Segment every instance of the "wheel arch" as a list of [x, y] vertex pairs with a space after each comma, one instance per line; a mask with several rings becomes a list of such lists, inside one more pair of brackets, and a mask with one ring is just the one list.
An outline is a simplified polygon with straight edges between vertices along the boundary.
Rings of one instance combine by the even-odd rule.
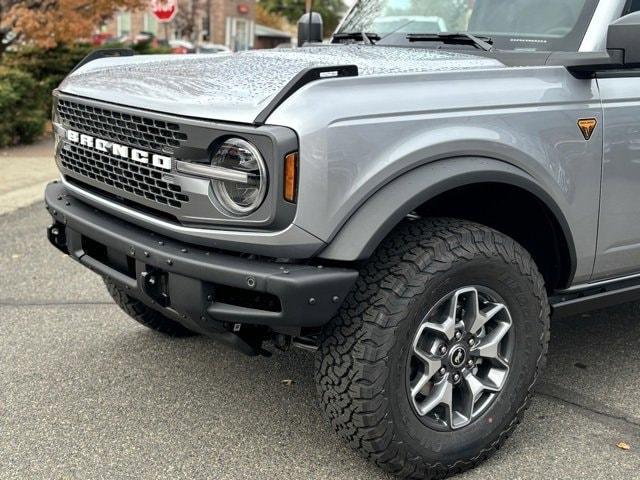
[[[383, 186], [356, 210], [317, 257], [332, 261], [357, 261], [369, 258], [387, 235], [410, 213], [418, 211], [429, 213], [435, 203], [446, 195], [473, 187], [494, 185], [498, 188], [508, 188], [518, 193], [518, 201], [526, 199], [534, 204], [539, 204], [541, 215], [549, 220], [555, 234], [557, 260], [562, 271], [557, 273], [557, 278], [551, 278], [553, 272], [543, 272], [549, 288], [564, 288], [570, 286], [577, 264], [575, 245], [569, 224], [559, 204], [548, 191], [528, 173], [504, 161], [479, 157], [462, 157], [442, 160], [421, 166], [403, 174]], [[494, 225], [489, 225], [525, 244], [519, 236]], [[478, 222], [478, 218], [466, 218], [462, 210], [461, 218]]]

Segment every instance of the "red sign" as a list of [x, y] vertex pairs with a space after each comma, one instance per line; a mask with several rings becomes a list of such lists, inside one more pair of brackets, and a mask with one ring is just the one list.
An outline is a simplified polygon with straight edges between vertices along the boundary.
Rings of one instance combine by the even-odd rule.
[[178, 8], [178, 0], [150, 0], [150, 9], [153, 14], [159, 22], [163, 23], [170, 22], [175, 16], [177, 12]]
[[239, 4], [238, 3], [237, 8], [238, 13], [243, 14], [248, 14], [250, 10], [248, 5], [246, 4]]

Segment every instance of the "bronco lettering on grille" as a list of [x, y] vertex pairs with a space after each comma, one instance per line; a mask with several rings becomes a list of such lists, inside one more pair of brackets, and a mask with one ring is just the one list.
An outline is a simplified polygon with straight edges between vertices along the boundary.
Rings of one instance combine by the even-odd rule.
[[167, 170], [171, 170], [171, 157], [155, 154], [109, 141], [84, 134], [78, 132], [73, 130], [66, 130], [66, 139], [70, 142], [79, 144], [82, 146], [104, 152], [140, 163], [147, 164], [151, 162], [153, 166]]

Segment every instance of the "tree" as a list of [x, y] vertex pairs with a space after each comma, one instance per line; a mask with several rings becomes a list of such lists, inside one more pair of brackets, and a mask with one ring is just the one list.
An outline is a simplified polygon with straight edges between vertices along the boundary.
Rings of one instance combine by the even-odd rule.
[[[296, 24], [301, 16], [306, 12], [306, 0], [258, 0], [260, 6], [264, 8], [267, 12], [284, 17], [291, 23]], [[324, 32], [325, 36], [329, 36], [336, 28], [346, 8], [342, 0], [315, 0], [313, 3], [313, 11], [320, 13], [322, 15], [324, 23]]]
[[283, 30], [281, 29], [286, 28], [287, 22], [285, 18], [277, 14], [267, 11], [261, 3], [256, 4], [256, 21], [258, 24], [273, 28]]
[[90, 36], [94, 28], [113, 16], [118, 9], [125, 8], [132, 10], [143, 8], [148, 3], [144, 0], [0, 0], [0, 55], [10, 44], [18, 42], [26, 42], [48, 49], [53, 48], [59, 44], [72, 43], [81, 38], [86, 38]]
[[179, 32], [182, 38], [186, 38], [195, 43], [199, 39], [202, 29], [202, 19], [207, 16], [207, 4], [206, 0], [190, 0], [189, 2], [185, 2], [184, 8], [179, 8], [175, 17], [171, 25]]

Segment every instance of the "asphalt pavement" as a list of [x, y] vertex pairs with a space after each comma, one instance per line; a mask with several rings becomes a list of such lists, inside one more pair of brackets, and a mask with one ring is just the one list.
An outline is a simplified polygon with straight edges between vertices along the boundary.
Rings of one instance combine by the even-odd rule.
[[[0, 479], [118, 479], [123, 478], [373, 480], [390, 479], [344, 446], [322, 419], [315, 400], [312, 352], [293, 351], [268, 358], [250, 358], [205, 338], [171, 340], [137, 325], [111, 303], [98, 277], [51, 248], [44, 237], [48, 218], [41, 203], [0, 216], [0, 429]], [[458, 479], [639, 479], [640, 471], [640, 304], [630, 304], [554, 323], [548, 367], [523, 423], [494, 458]], [[622, 442], [629, 445], [628, 451], [617, 446]]]
[[30, 145], [5, 148], [0, 148], [0, 215], [9, 213], [18, 208], [29, 206], [38, 200], [42, 199], [44, 186], [49, 181], [60, 176], [52, 157], [53, 147], [53, 140], [51, 136], [46, 136]]

